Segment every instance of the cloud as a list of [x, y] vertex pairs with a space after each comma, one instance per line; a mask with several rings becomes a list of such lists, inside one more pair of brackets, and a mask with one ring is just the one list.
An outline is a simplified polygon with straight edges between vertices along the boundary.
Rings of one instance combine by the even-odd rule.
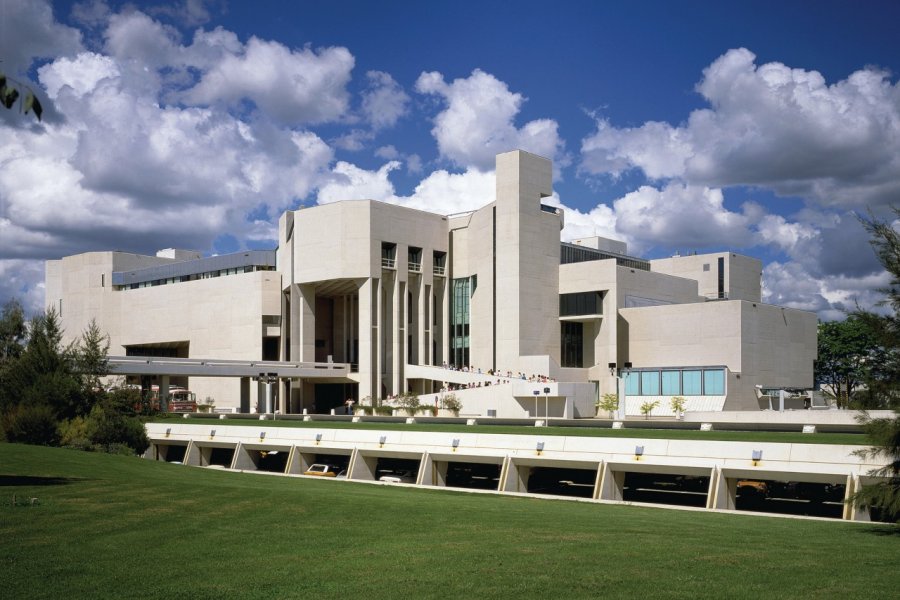
[[409, 196], [398, 196], [388, 175], [402, 166], [400, 162], [392, 159], [377, 170], [366, 170], [340, 160], [332, 171], [331, 181], [320, 187], [317, 198], [319, 204], [351, 199], [371, 199], [440, 214], [450, 214], [477, 209], [494, 201], [496, 181], [494, 171], [482, 172], [476, 169], [471, 169], [463, 173], [453, 173], [443, 170], [434, 171], [421, 181]]
[[206, 1], [202, 0], [180, 0], [182, 1], [151, 7], [147, 9], [149, 13], [156, 16], [160, 15], [169, 17], [179, 23], [189, 27], [194, 27], [200, 25], [209, 21], [211, 16]]
[[886, 205], [900, 194], [900, 88], [891, 84], [887, 73], [867, 67], [830, 86], [819, 72], [787, 67], [779, 62], [756, 66], [754, 54], [743, 48], [729, 51], [706, 68], [696, 89], [711, 107], [693, 111], [681, 126], [651, 121], [635, 128], [614, 128], [605, 119], [597, 119], [597, 130], [582, 140], [581, 173], [618, 175], [629, 169], [638, 169], [651, 179], [676, 178], [692, 184], [719, 187], [746, 185], [765, 187], [785, 196], [801, 196], [819, 205], [845, 208]]
[[221, 59], [204, 72], [198, 83], [184, 94], [184, 100], [192, 104], [211, 105], [222, 104], [231, 108], [239, 107], [242, 102], [250, 102], [278, 121], [288, 125], [310, 124], [337, 121], [348, 111], [349, 97], [346, 86], [350, 79], [355, 59], [345, 47], [333, 47], [314, 50], [309, 47], [292, 50], [281, 44], [253, 37], [237, 52], [225, 52]]
[[46, 59], [61, 56], [72, 56], [82, 50], [82, 36], [78, 30], [61, 24], [55, 21], [51, 5], [45, 1], [27, 0], [3, 0], [2, 12], [3, 24], [3, 37], [0, 41], [3, 61], [3, 70], [8, 74], [24, 75], [36, 59]]
[[743, 214], [730, 211], [724, 206], [724, 198], [721, 190], [672, 182], [660, 189], [650, 186], [641, 186], [638, 190], [629, 193], [614, 202], [617, 230], [629, 237], [641, 248], [660, 247], [690, 249], [698, 249], [720, 246], [744, 247], [750, 244], [752, 238], [749, 219]]
[[437, 142], [440, 155], [463, 169], [471, 167], [485, 171], [493, 169], [496, 154], [521, 149], [555, 160], [557, 170], [567, 163], [562, 139], [559, 135], [556, 121], [549, 119], [532, 120], [518, 129], [513, 122], [525, 99], [521, 94], [510, 92], [506, 84], [491, 75], [476, 68], [468, 78], [445, 82], [442, 74], [437, 72], [423, 72], [415, 83], [418, 93], [439, 96], [447, 107], [435, 117], [432, 133]]
[[[27, 315], [32, 315], [44, 310], [44, 272], [43, 263], [33, 261], [0, 259], [0, 302], [0, 309], [10, 299], [18, 299], [22, 304]], [[3, 223], [0, 219], [0, 232], [3, 232]]]
[[409, 97], [389, 74], [381, 71], [369, 71], [366, 75], [368, 82], [367, 88], [362, 95], [362, 112], [374, 130], [380, 130], [394, 126], [398, 120], [408, 112]]

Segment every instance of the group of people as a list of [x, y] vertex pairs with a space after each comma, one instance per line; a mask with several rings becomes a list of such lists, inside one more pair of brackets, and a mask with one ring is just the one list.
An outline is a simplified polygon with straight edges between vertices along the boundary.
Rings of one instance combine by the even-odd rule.
[[[527, 376], [523, 371], [514, 373], [508, 369], [504, 375], [504, 371], [491, 369], [484, 371], [480, 368], [465, 365], [461, 367], [443, 362], [442, 367], [449, 370], [470, 373], [475, 373], [481, 375], [495, 376], [509, 380], [521, 380], [530, 382], [547, 383], [556, 381], [549, 376], [532, 374], [531, 376]], [[480, 381], [477, 386], [470, 383], [468, 387], [482, 387]], [[499, 378], [495, 384], [503, 383]], [[492, 385], [489, 381], [484, 385]]]

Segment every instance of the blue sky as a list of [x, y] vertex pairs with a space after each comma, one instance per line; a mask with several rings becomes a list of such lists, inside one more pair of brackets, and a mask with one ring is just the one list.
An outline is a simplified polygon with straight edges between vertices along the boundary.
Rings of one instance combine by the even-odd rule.
[[566, 209], [565, 240], [597, 234], [627, 241], [631, 252], [648, 258], [728, 249], [764, 260], [764, 301], [815, 311], [824, 319], [840, 318], [844, 309], [875, 304], [888, 278], [876, 262], [855, 215], [869, 212], [890, 219], [890, 205], [900, 205], [900, 42], [896, 33], [900, 2], [563, 2], [171, 2], [60, 2], [3, 0], [0, 16], [0, 56], [3, 71], [31, 84], [47, 108], [43, 124], [10, 110], [0, 113], [0, 301], [18, 296], [33, 312], [43, 304], [43, 261], [78, 252], [113, 249], [148, 253], [171, 246], [218, 253], [273, 246], [276, 218], [285, 209], [352, 198], [370, 198], [446, 213], [474, 208], [492, 200], [493, 154], [519, 147], [555, 160], [554, 202]]

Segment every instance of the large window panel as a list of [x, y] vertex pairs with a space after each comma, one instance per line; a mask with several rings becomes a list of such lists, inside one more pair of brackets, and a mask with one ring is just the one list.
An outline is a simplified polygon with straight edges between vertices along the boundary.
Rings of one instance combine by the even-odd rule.
[[641, 374], [641, 395], [650, 396], [654, 396], [659, 395], [660, 385], [659, 371], [643, 371]]
[[701, 371], [697, 370], [684, 370], [682, 373], [683, 388], [682, 395], [702, 395], [702, 386]]
[[681, 395], [681, 371], [662, 371], [662, 395]]
[[635, 396], [640, 394], [640, 377], [638, 372], [628, 372], [624, 374], [625, 388], [625, 394], [631, 396]]
[[704, 395], [725, 395], [725, 382], [724, 371], [719, 369], [714, 370], [703, 370], [704, 388]]

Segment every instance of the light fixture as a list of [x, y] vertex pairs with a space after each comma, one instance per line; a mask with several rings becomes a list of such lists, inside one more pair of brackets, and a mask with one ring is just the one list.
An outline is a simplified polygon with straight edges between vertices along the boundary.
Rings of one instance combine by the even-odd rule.
[[458, 448], [460, 441], [458, 438], [454, 438], [452, 441], [452, 447], [454, 450], [454, 451]]
[[171, 432], [171, 428], [167, 428], [165, 433], [165, 437], [170, 437]]
[[317, 443], [321, 442], [323, 434], [321, 433], [317, 433], [315, 437], [315, 439]]
[[641, 457], [644, 453], [644, 446], [636, 446], [634, 452], [636, 457]]
[[380, 446], [384, 447], [383, 446], [386, 442], [386, 437], [387, 436], [384, 435], [380, 436], [379, 441]]
[[538, 443], [537, 441], [536, 448], [537, 454], [542, 454], [540, 453], [544, 450], [544, 446], [545, 444], [543, 441], [539, 441]]
[[266, 432], [265, 431], [261, 431], [263, 432], [260, 432], [260, 436], [259, 437], [260, 441], [264, 440], [266, 436]]
[[210, 432], [210, 438], [213, 438], [216, 434], [216, 430], [214, 429], [213, 428]]
[[630, 362], [624, 362], [623, 364], [623, 368], [626, 369], [631, 369], [632, 367], [632, 363]]
[[611, 376], [615, 376], [617, 371], [617, 363], [613, 362], [609, 362], [608, 365], [609, 372]]
[[753, 450], [752, 453], [752, 460], [754, 464], [755, 467], [760, 460], [761, 462], [762, 456], [762, 450]]

